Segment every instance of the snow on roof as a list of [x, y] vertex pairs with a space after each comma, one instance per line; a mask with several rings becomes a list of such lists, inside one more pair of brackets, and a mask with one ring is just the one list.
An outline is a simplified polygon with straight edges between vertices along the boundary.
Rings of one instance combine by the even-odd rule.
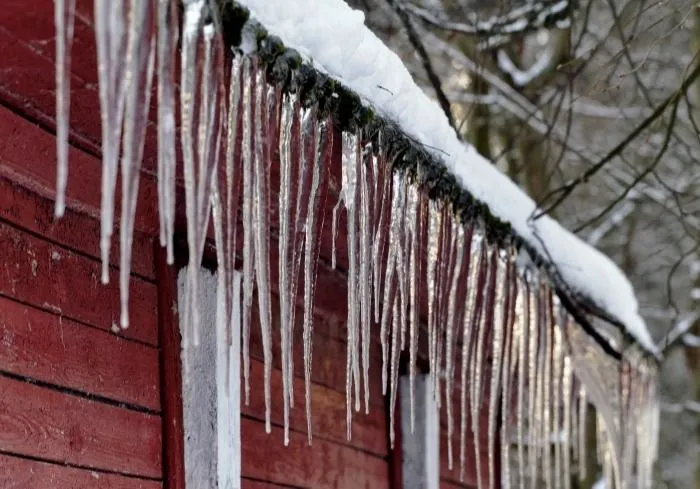
[[459, 140], [440, 107], [417, 86], [399, 57], [386, 46], [364, 24], [364, 13], [353, 9], [341, 0], [239, 0], [265, 28], [313, 62], [315, 67], [333, 77], [355, 92], [384, 116], [398, 123], [405, 132], [428, 148], [439, 148], [433, 152], [474, 198], [486, 204], [495, 216], [508, 223], [540, 256], [547, 257], [572, 291], [582, 295], [623, 324], [629, 333], [644, 348], [655, 354], [657, 349], [638, 311], [638, 305], [630, 282], [612, 260], [571, 233], [550, 217], [544, 216], [532, 221], [537, 205], [507, 177], [472, 147]]

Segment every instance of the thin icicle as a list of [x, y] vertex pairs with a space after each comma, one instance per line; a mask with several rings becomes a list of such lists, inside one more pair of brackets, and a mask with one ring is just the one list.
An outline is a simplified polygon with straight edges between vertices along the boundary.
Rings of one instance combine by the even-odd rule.
[[124, 0], [94, 0], [95, 16], [95, 28], [98, 62], [99, 93], [102, 131], [102, 162], [103, 166], [101, 204], [101, 240], [100, 244], [102, 264], [102, 273], [101, 280], [105, 285], [109, 280], [109, 258], [114, 222], [114, 201], [119, 159], [119, 148], [121, 140], [125, 89], [124, 62], [126, 58], [127, 36], [124, 14]]
[[55, 212], [56, 217], [63, 217], [65, 210], [65, 198], [68, 174], [69, 133], [70, 129], [70, 90], [71, 68], [71, 53], [74, 29], [75, 7], [75, 0], [56, 0], [54, 10], [54, 21], [56, 32], [56, 114], [57, 146], [57, 174]]
[[[372, 250], [370, 218], [370, 210], [369, 169], [365, 161], [365, 155], [362, 155], [359, 172], [360, 197], [359, 202], [359, 263], [358, 287], [360, 310], [362, 367], [365, 402], [365, 413], [369, 414], [369, 400], [370, 396], [369, 379], [371, 332], [371, 291], [372, 265], [371, 256]], [[371, 144], [364, 150], [371, 154]]]
[[243, 78], [242, 101], [243, 112], [242, 119], [242, 132], [241, 155], [243, 170], [242, 224], [243, 228], [243, 274], [242, 278], [243, 286], [242, 326], [243, 346], [243, 362], [245, 393], [245, 404], [249, 406], [250, 398], [250, 356], [249, 351], [251, 316], [255, 275], [255, 256], [253, 210], [253, 190], [254, 178], [252, 140], [252, 106], [253, 102], [252, 85], [253, 79], [250, 60], [246, 56], [243, 60], [242, 67]]
[[437, 295], [437, 264], [440, 257], [439, 254], [440, 230], [442, 229], [442, 210], [436, 202], [432, 200], [429, 205], [428, 248], [426, 279], [428, 294], [428, 325], [429, 347], [429, 368], [434, 397], [436, 397], [436, 387], [438, 384], [438, 368], [436, 355], [437, 327], [437, 309], [436, 305]]
[[289, 413], [290, 401], [289, 386], [293, 379], [293, 372], [289, 371], [289, 357], [292, 353], [290, 337], [293, 332], [291, 309], [295, 308], [294, 298], [290, 296], [291, 289], [290, 282], [290, 271], [291, 260], [290, 237], [291, 189], [292, 161], [291, 148], [292, 126], [296, 99], [296, 95], [284, 94], [282, 102], [279, 145], [280, 159], [280, 186], [278, 199], [279, 211], [279, 237], [278, 241], [279, 289], [281, 345], [284, 421], [284, 443], [286, 447], [289, 442]]
[[314, 160], [312, 182], [310, 188], [304, 244], [304, 311], [303, 326], [304, 348], [305, 393], [308, 443], [311, 444], [311, 385], [313, 304], [314, 288], [319, 250], [319, 242], [317, 230], [319, 226], [319, 217], [323, 220], [322, 204], [325, 200], [327, 185], [325, 177], [325, 157], [329, 143], [329, 130], [327, 121], [323, 121], [316, 124], [314, 136]]
[[542, 444], [543, 462], [543, 472], [545, 483], [545, 487], [549, 489], [553, 488], [552, 469], [552, 457], [551, 440], [553, 431], [552, 428], [552, 386], [553, 328], [551, 320], [551, 297], [548, 290], [543, 287], [540, 289], [542, 309], [541, 319], [544, 330], [543, 355], [543, 363], [544, 367], [541, 372], [542, 377], [541, 381], [542, 393], [540, 408], [542, 415], [542, 427], [540, 432]]
[[[482, 313], [478, 323], [478, 334], [476, 346], [476, 352], [473, 356], [472, 368], [471, 391], [471, 404], [472, 430], [476, 446], [478, 447], [479, 443], [479, 414], [481, 410], [482, 378], [482, 372], [484, 365], [484, 350], [487, 330], [489, 329], [491, 316], [493, 312], [498, 255], [496, 250], [486, 246], [488, 258], [487, 259], [486, 271], [488, 278], [484, 283], [486, 283], [485, 294], [485, 300]], [[481, 488], [482, 481], [481, 460], [481, 454], [478, 448], [475, 451], [476, 458], [477, 484]]]
[[453, 352], [455, 329], [457, 325], [459, 311], [457, 311], [458, 292], [461, 284], [461, 271], [465, 248], [465, 232], [461, 223], [452, 218], [451, 247], [455, 256], [452, 266], [451, 280], [448, 297], [446, 331], [446, 351], [445, 374], [446, 402], [448, 428], [447, 432], [448, 440], [448, 469], [452, 471], [453, 463], [453, 440], [454, 424], [452, 396], [454, 391]]
[[587, 413], [588, 409], [587, 394], [584, 388], [581, 386], [578, 399], [578, 419], [579, 423], [578, 432], [579, 438], [578, 438], [579, 470], [579, 480], [584, 481], [587, 477], [587, 463], [588, 465], [587, 456]]
[[271, 432], [271, 388], [272, 356], [272, 331], [271, 320], [269, 244], [268, 226], [269, 174], [270, 165], [266, 158], [264, 139], [267, 117], [264, 116], [263, 109], [267, 105], [266, 92], [266, 85], [263, 71], [258, 69], [256, 73], [256, 81], [254, 116], [254, 133], [255, 137], [254, 152], [253, 228], [255, 251], [255, 266], [259, 314], [263, 346], [264, 368], [265, 424], [267, 434]]
[[561, 396], [562, 388], [561, 382], [562, 378], [563, 347], [562, 343], [561, 332], [557, 324], [553, 324], [553, 348], [552, 393], [551, 402], [553, 417], [552, 422], [555, 439], [554, 450], [554, 489], [562, 489], [562, 481], [563, 449], [568, 433], [563, 431], [561, 416], [562, 402]]
[[540, 340], [538, 312], [538, 295], [539, 284], [536, 278], [528, 284], [528, 319], [527, 324], [528, 336], [528, 437], [530, 441], [530, 447], [528, 451], [528, 463], [530, 470], [531, 486], [536, 488], [537, 482], [537, 475], [538, 435], [538, 431], [539, 427], [537, 413], [538, 386], [539, 372], [539, 344]]
[[[516, 324], [516, 330], [518, 341], [518, 367], [517, 390], [516, 424], [517, 434], [517, 458], [519, 489], [525, 489], [525, 438], [524, 423], [525, 395], [525, 380], [531, 366], [527, 361], [528, 341], [531, 335], [529, 324], [530, 324], [530, 299], [529, 288], [526, 282], [522, 282], [519, 287], [518, 308], [519, 312]], [[533, 388], [529, 385], [529, 389]]]
[[158, 66], [157, 70], [158, 116], [158, 189], [160, 232], [160, 245], [166, 247], [167, 263], [174, 264], [174, 250], [173, 241], [175, 216], [176, 172], [176, 160], [175, 145], [176, 139], [175, 114], [175, 58], [179, 32], [177, 20], [177, 2], [170, 0], [158, 0], [157, 25], [157, 52]]
[[477, 299], [482, 293], [484, 275], [482, 271], [484, 265], [481, 235], [477, 232], [473, 232], [470, 250], [471, 255], [467, 286], [468, 290], [463, 318], [460, 382], [461, 389], [460, 396], [460, 481], [464, 481], [465, 469], [466, 441], [466, 432], [468, 416], [467, 411], [467, 402], [468, 382], [467, 375], [470, 364], [470, 347], [474, 336], [479, 315]]
[[409, 282], [409, 370], [410, 410], [410, 426], [413, 433], [415, 422], [415, 384], [419, 325], [419, 297], [420, 263], [421, 257], [419, 251], [421, 240], [420, 231], [422, 227], [421, 219], [425, 217], [421, 211], [422, 207], [422, 197], [417, 186], [411, 184], [408, 188], [406, 216], [407, 231], [410, 235], [409, 250], [408, 278]]
[[563, 406], [564, 428], [567, 438], [567, 443], [564, 448], [563, 459], [564, 489], [571, 489], [571, 476], [572, 472], [571, 453], [571, 446], [575, 444], [577, 440], [573, 437], [572, 428], [572, 411], [573, 379], [573, 372], [570, 357], [565, 356], [563, 360], [562, 385]]
[[183, 27], [183, 41], [181, 65], [182, 69], [180, 78], [181, 132], [185, 186], [187, 224], [188, 248], [191, 253], [189, 271], [186, 286], [187, 290], [184, 308], [186, 332], [183, 336], [183, 343], [188, 346], [193, 342], [196, 344], [195, 332], [197, 328], [196, 323], [192, 313], [195, 306], [192, 301], [197, 298], [198, 267], [195, 263], [196, 246], [195, 241], [198, 229], [197, 222], [195, 161], [194, 134], [196, 103], [197, 96], [196, 71], [190, 68], [197, 65], [197, 55], [199, 40], [203, 20], [204, 1], [198, 1], [186, 5], [184, 14]]
[[398, 372], [400, 352], [399, 345], [399, 334], [401, 326], [398, 324], [399, 318], [399, 297], [395, 296], [392, 310], [391, 357], [390, 401], [389, 409], [390, 411], [390, 448], [393, 449], [395, 440], [395, 412], [399, 378]]
[[493, 304], [493, 321], [491, 325], [492, 344], [491, 371], [490, 375], [488, 421], [487, 429], [488, 441], [488, 469], [489, 481], [494, 481], [495, 473], [495, 445], [497, 434], [496, 424], [498, 411], [497, 403], [501, 385], [501, 378], [504, 332], [504, 317], [507, 313], [505, 301], [509, 285], [506, 275], [508, 264], [504, 251], [496, 262], [497, 268], [495, 282], [496, 292]]
[[151, 92], [151, 86], [154, 69], [155, 39], [152, 34], [153, 30], [153, 18], [152, 3], [138, 0], [131, 0], [129, 10], [129, 27], [126, 66], [126, 91], [125, 114], [123, 133], [123, 152], [121, 164], [122, 172], [122, 197], [120, 231], [120, 280], [121, 328], [127, 328], [129, 324], [129, 284], [131, 264], [133, 235], [141, 165]]

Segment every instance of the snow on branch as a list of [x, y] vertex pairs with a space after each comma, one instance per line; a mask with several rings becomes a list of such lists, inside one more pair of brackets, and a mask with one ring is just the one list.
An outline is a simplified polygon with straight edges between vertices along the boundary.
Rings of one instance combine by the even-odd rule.
[[512, 9], [501, 15], [494, 16], [486, 20], [480, 19], [477, 13], [470, 12], [465, 22], [455, 22], [447, 19], [444, 13], [436, 13], [410, 2], [399, 2], [397, 6], [409, 12], [431, 26], [439, 29], [462, 34], [485, 37], [485, 41], [480, 45], [484, 48], [492, 48], [500, 46], [509, 41], [511, 36], [524, 34], [543, 28], [565, 28], [569, 26], [572, 7], [570, 0], [558, 0], [542, 2], [529, 2], [522, 6]]

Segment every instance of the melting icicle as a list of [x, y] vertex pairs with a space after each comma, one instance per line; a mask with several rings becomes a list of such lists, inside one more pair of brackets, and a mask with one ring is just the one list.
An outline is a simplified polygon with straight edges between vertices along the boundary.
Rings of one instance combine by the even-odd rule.
[[552, 374], [552, 391], [551, 404], [553, 432], [555, 437], [554, 444], [554, 489], [562, 489], [562, 465], [563, 457], [562, 448], [569, 434], [563, 432], [563, 428], [560, 417], [562, 401], [561, 400], [561, 387], [562, 365], [563, 355], [561, 333], [557, 325], [553, 323], [553, 348], [552, 359], [553, 363]]
[[155, 39], [151, 35], [153, 18], [152, 3], [138, 0], [130, 0], [130, 19], [126, 65], [126, 92], [125, 115], [123, 133], [122, 177], [122, 198], [120, 232], [120, 278], [121, 328], [127, 328], [129, 324], [129, 282], [131, 266], [133, 235], [141, 165], [151, 92], [151, 85], [154, 68]]
[[[360, 316], [360, 321], [362, 333], [361, 344], [363, 380], [365, 400], [365, 413], [369, 414], [369, 399], [370, 395], [369, 382], [370, 349], [371, 339], [371, 279], [372, 275], [371, 262], [372, 245], [371, 240], [370, 210], [369, 177], [369, 167], [363, 161], [360, 165], [359, 173], [360, 197], [359, 203], [360, 207], [359, 214], [359, 271], [357, 292], [359, 292]], [[371, 143], [366, 150], [371, 154]]]
[[440, 231], [442, 228], [442, 211], [436, 202], [432, 201], [429, 205], [429, 212], [428, 251], [426, 279], [428, 294], [428, 325], [429, 347], [429, 367], [431, 380], [431, 384], [434, 389], [433, 395], [436, 395], [435, 390], [438, 383], [438, 366], [436, 362], [437, 320], [437, 310], [436, 306], [437, 292], [437, 265], [439, 258], [439, 253]]
[[157, 88], [158, 98], [158, 191], [160, 234], [160, 245], [166, 247], [167, 261], [171, 265], [174, 261], [173, 236], [174, 235], [176, 180], [175, 181], [176, 165], [175, 143], [176, 139], [175, 114], [175, 57], [178, 39], [177, 4], [171, 0], [158, 0], [157, 24], [158, 82]]
[[545, 288], [540, 288], [542, 313], [541, 314], [542, 326], [544, 330], [543, 355], [542, 361], [544, 366], [541, 372], [542, 377], [540, 381], [542, 397], [541, 396], [540, 411], [542, 418], [542, 423], [540, 433], [542, 443], [543, 463], [543, 472], [546, 488], [553, 488], [552, 475], [551, 445], [552, 429], [552, 408], [551, 404], [552, 384], [552, 352], [553, 348], [551, 314], [551, 298]]
[[399, 318], [399, 297], [395, 295], [392, 312], [392, 321], [391, 368], [390, 391], [390, 446], [393, 450], [395, 439], [395, 422], [394, 417], [399, 378], [398, 371], [400, 353], [399, 346], [399, 337], [400, 325], [398, 324]]
[[495, 459], [496, 421], [498, 412], [497, 404], [501, 380], [502, 359], [504, 335], [505, 305], [505, 297], [508, 292], [509, 283], [506, 279], [506, 273], [508, 265], [505, 256], [501, 256], [496, 262], [497, 269], [495, 281], [496, 293], [493, 305], [492, 342], [491, 375], [489, 393], [488, 426], [488, 461], [489, 481], [494, 481], [495, 471]]
[[526, 282], [520, 285], [519, 290], [520, 292], [518, 300], [519, 304], [519, 311], [518, 320], [516, 324], [516, 329], [518, 340], [518, 364], [516, 421], [517, 437], [518, 477], [520, 489], [525, 489], [525, 454], [524, 450], [525, 440], [524, 424], [525, 394], [525, 380], [531, 366], [527, 361], [528, 341], [531, 335], [530, 330], [530, 313], [531, 315], [529, 289]]
[[452, 243], [450, 247], [455, 255], [454, 263], [452, 265], [451, 281], [449, 290], [446, 329], [446, 355], [445, 370], [446, 404], [448, 428], [448, 469], [452, 471], [453, 463], [453, 445], [452, 440], [454, 428], [453, 409], [452, 395], [454, 390], [453, 379], [453, 349], [454, 337], [458, 313], [457, 308], [458, 294], [461, 279], [460, 272], [461, 272], [465, 246], [464, 241], [465, 233], [462, 225], [453, 218], [451, 223], [452, 231], [451, 235]]
[[54, 19], [56, 34], [56, 112], [57, 146], [57, 175], [55, 213], [56, 217], [63, 217], [65, 210], [65, 197], [68, 174], [68, 165], [70, 118], [70, 104], [71, 52], [74, 29], [75, 7], [75, 0], [55, 0]]
[[409, 339], [409, 367], [410, 399], [410, 426], [413, 433], [415, 422], [415, 384], [419, 325], [419, 318], [420, 262], [421, 257], [419, 247], [422, 240], [421, 232], [422, 226], [421, 219], [425, 217], [420, 211], [422, 207], [422, 197], [416, 185], [410, 185], [408, 189], [406, 215], [407, 233], [410, 234], [408, 275], [409, 285]]
[[467, 375], [469, 368], [470, 356], [470, 346], [476, 330], [476, 321], [478, 321], [480, 304], [477, 303], [477, 299], [481, 294], [483, 287], [483, 251], [481, 245], [482, 239], [478, 232], [473, 234], [470, 251], [475, 261], [469, 268], [469, 276], [467, 284], [468, 290], [463, 322], [460, 382], [461, 387], [460, 410], [460, 480], [464, 480], [466, 442], [467, 414], [467, 399], [468, 383]]
[[326, 199], [327, 183], [325, 176], [326, 167], [324, 159], [329, 145], [329, 130], [327, 121], [322, 121], [316, 125], [314, 136], [314, 158], [313, 173], [308, 202], [307, 220], [305, 228], [304, 251], [304, 312], [303, 325], [304, 347], [305, 393], [308, 441], [311, 445], [311, 385], [313, 297], [319, 251], [318, 230], [323, 224], [322, 206]]
[[537, 486], [537, 453], [539, 441], [538, 438], [539, 420], [537, 416], [537, 402], [539, 390], [539, 343], [540, 342], [537, 292], [538, 294], [539, 284], [536, 280], [528, 284], [528, 359], [528, 422], [530, 446], [531, 447], [528, 451], [528, 464], [530, 468], [531, 486]]
[[578, 432], [579, 436], [578, 441], [579, 467], [579, 477], [581, 481], [585, 480], [587, 477], [587, 444], [586, 440], [587, 436], [587, 413], [588, 409], [587, 400], [587, 394], [584, 388], [582, 386], [580, 389], [578, 401], [578, 419], [579, 423]]
[[124, 17], [124, 0], [94, 0], [95, 16], [95, 28], [98, 62], [99, 95], [101, 112], [102, 146], [102, 161], [103, 165], [101, 207], [101, 234], [102, 282], [106, 284], [109, 280], [109, 257], [114, 219], [114, 198], [119, 158], [119, 147], [121, 139], [125, 89], [124, 62], [126, 56], [127, 38]]
[[243, 362], [245, 393], [245, 404], [249, 406], [250, 398], [250, 359], [249, 350], [251, 315], [255, 274], [255, 258], [253, 210], [253, 183], [254, 179], [252, 141], [252, 106], [253, 102], [252, 89], [253, 77], [249, 58], [244, 58], [242, 65], [243, 78], [242, 101], [243, 112], [242, 119], [242, 132], [241, 155], [243, 170], [242, 180], [243, 184], [242, 211], [243, 239], [243, 274], [242, 278], [243, 286], [242, 326], [243, 346]]
[[280, 177], [279, 202], [279, 234], [278, 245], [280, 322], [284, 417], [284, 439], [285, 447], [289, 442], [289, 386], [293, 379], [293, 372], [289, 371], [289, 357], [291, 353], [291, 342], [289, 338], [293, 331], [293, 326], [291, 322], [291, 309], [295, 308], [294, 298], [290, 296], [291, 289], [290, 282], [290, 230], [289, 226], [291, 206], [291, 183], [292, 165], [291, 144], [292, 126], [296, 95], [285, 94], [282, 103], [280, 135]]
[[[358, 412], [360, 406], [359, 341], [358, 287], [358, 242], [356, 205], [358, 200], [357, 196], [358, 184], [358, 168], [360, 164], [358, 152], [359, 137], [351, 133], [345, 131], [342, 135], [342, 186], [339, 199], [333, 211], [333, 249], [332, 254], [333, 268], [335, 268], [335, 240], [338, 214], [340, 203], [345, 206], [347, 217], [348, 270], [348, 278], [347, 285], [348, 289], [347, 336], [348, 351], [347, 360], [347, 376], [346, 386], [349, 390], [354, 386], [355, 407]], [[348, 392], [347, 403], [351, 404], [353, 396]]]
[[263, 108], [266, 104], [264, 74], [259, 68], [256, 73], [255, 88], [254, 129], [255, 140], [254, 147], [254, 165], [253, 228], [255, 251], [255, 267], [258, 297], [258, 305], [263, 346], [264, 368], [265, 424], [267, 433], [271, 433], [271, 398], [272, 336], [271, 319], [269, 245], [268, 224], [269, 172], [270, 166], [266, 158], [267, 154], [264, 142], [264, 129], [267, 119], [264, 115]]
[[572, 432], [572, 416], [573, 374], [571, 360], [567, 355], [563, 360], [562, 385], [563, 406], [564, 426], [564, 431], [567, 437], [567, 444], [564, 449], [563, 458], [564, 489], [571, 489], [571, 476], [572, 472], [571, 453], [570, 446], [576, 442]]

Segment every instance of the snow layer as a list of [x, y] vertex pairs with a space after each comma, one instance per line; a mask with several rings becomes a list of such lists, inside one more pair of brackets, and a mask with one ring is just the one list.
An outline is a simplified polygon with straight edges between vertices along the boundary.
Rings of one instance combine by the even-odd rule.
[[645, 348], [655, 353], [656, 347], [639, 313], [634, 291], [629, 281], [610, 259], [594, 248], [590, 247], [551, 218], [544, 216], [533, 222], [531, 218], [536, 209], [535, 203], [508, 178], [472, 147], [461, 142], [453, 131], [440, 107], [417, 86], [399, 57], [381, 42], [364, 24], [364, 13], [353, 9], [341, 0], [238, 0], [250, 9], [252, 16], [287, 45], [294, 48], [313, 61], [316, 67], [334, 77], [361, 96], [383, 115], [399, 123], [405, 132], [430, 148], [440, 148], [435, 153], [473, 196], [487, 204], [493, 214], [512, 225], [515, 231], [542, 255], [549, 258], [565, 281], [573, 290], [584, 295], [625, 325], [630, 334]]

